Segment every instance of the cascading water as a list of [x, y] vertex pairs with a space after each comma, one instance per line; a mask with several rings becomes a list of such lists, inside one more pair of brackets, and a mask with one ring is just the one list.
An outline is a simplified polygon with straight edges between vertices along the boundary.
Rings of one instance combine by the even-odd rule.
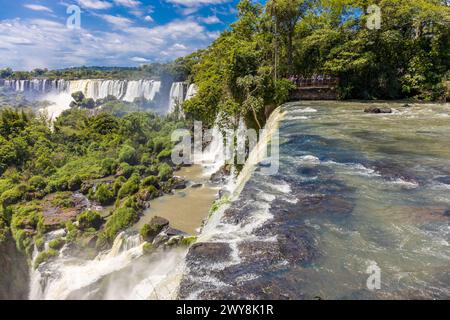
[[178, 105], [178, 108], [185, 100], [185, 83], [183, 82], [174, 82], [172, 85], [169, 96], [169, 104], [168, 113], [173, 113]]
[[[111, 249], [101, 253], [94, 259], [90, 260], [74, 257], [67, 246], [63, 248], [58, 258], [42, 264], [35, 270], [31, 271], [30, 300], [56, 300], [73, 299], [77, 300], [96, 299], [142, 300], [147, 299], [174, 299], [181, 274], [181, 269], [186, 253], [186, 248], [176, 248], [164, 251], [158, 250], [151, 254], [145, 254], [140, 236], [135, 234], [129, 235], [123, 232], [117, 236]], [[64, 229], [46, 236], [46, 247], [51, 240], [64, 235]], [[37, 256], [36, 250], [33, 258]]]
[[[87, 98], [91, 98], [95, 100], [103, 99], [109, 96], [113, 96], [118, 99], [128, 102], [134, 102], [136, 98], [144, 98], [150, 101], [154, 101], [161, 90], [162, 82], [153, 80], [104, 80], [98, 79], [76, 80], [67, 80], [61, 79], [57, 80], [39, 79], [31, 80], [3, 80], [0, 84], [17, 92], [22, 92], [26, 94], [32, 95], [40, 100], [47, 100], [53, 104], [45, 109], [50, 118], [56, 118], [60, 113], [69, 108], [70, 103], [72, 99], [71, 95], [76, 92], [81, 91]], [[174, 83], [172, 87], [169, 106], [164, 110], [172, 110], [176, 102], [184, 102], [184, 87], [179, 83]], [[161, 106], [157, 106], [161, 109]]]
[[186, 98], [185, 100], [187, 101], [191, 99], [197, 95], [199, 89], [197, 85], [195, 84], [190, 84], [186, 94]]

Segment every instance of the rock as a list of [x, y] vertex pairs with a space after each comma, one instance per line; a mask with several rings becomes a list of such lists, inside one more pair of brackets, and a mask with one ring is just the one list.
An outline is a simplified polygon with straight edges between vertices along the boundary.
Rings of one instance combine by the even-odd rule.
[[173, 179], [172, 186], [174, 190], [179, 190], [186, 189], [187, 187], [187, 182], [183, 179], [178, 177], [174, 177]]
[[186, 233], [182, 231], [175, 229], [171, 227], [169, 227], [169, 228], [165, 230], [165, 234], [169, 236], [169, 237], [176, 236], [182, 236], [186, 235]]
[[82, 194], [86, 195], [88, 194], [90, 189], [94, 187], [94, 184], [91, 182], [83, 182], [81, 186], [80, 191]]
[[369, 107], [367, 107], [364, 111], [365, 113], [382, 114], [388, 114], [392, 113], [392, 109], [388, 108], [383, 108], [371, 106]]
[[210, 263], [216, 263], [226, 261], [230, 259], [231, 251], [230, 246], [226, 243], [198, 243], [193, 245], [190, 249], [189, 254], [189, 258], [188, 262], [195, 263], [203, 264]]
[[221, 183], [225, 181], [226, 179], [230, 174], [230, 167], [226, 165], [224, 165], [221, 169], [212, 175], [210, 179], [212, 183]]
[[445, 176], [437, 178], [435, 180], [443, 184], [450, 185], [450, 176]]
[[192, 185], [191, 188], [199, 188], [203, 187], [203, 184], [199, 183], [196, 183]]
[[157, 248], [166, 244], [170, 239], [170, 238], [167, 234], [163, 233], [161, 233], [156, 236], [153, 241], [152, 244], [154, 248]]
[[409, 108], [413, 107], [409, 104], [406, 104], [402, 105], [402, 108]]
[[366, 113], [383, 114], [387, 114], [392, 113], [392, 109], [388, 108], [370, 107], [369, 107], [364, 110]]
[[84, 238], [86, 239], [83, 239], [83, 244], [87, 247], [91, 248], [95, 248], [97, 243], [98, 237], [97, 235], [89, 235]]
[[142, 229], [141, 234], [144, 240], [148, 242], [153, 242], [158, 235], [163, 231], [163, 229], [169, 226], [169, 221], [166, 219], [159, 217], [155, 216], [157, 217], [153, 217], [149, 224], [144, 225]]

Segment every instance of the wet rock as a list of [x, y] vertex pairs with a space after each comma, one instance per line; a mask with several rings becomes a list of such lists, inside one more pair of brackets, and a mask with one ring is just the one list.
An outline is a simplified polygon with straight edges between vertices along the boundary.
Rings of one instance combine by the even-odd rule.
[[365, 113], [380, 114], [389, 114], [393, 112], [391, 108], [383, 108], [372, 106], [368, 107], [364, 110]]
[[185, 236], [186, 234], [185, 232], [175, 229], [171, 227], [169, 227], [169, 228], [165, 230], [165, 234], [169, 236], [169, 237], [178, 236]]
[[167, 244], [170, 239], [170, 238], [167, 234], [163, 233], [159, 233], [154, 239], [152, 243], [154, 248], [157, 248], [162, 246], [166, 244]]
[[94, 183], [90, 182], [83, 182], [81, 186], [80, 191], [82, 194], [86, 195], [88, 194], [90, 189], [94, 187]]
[[212, 175], [210, 179], [211, 182], [219, 184], [217, 183], [220, 183], [225, 182], [227, 178], [230, 174], [231, 173], [230, 168], [229, 166], [225, 165], [217, 172]]
[[172, 186], [174, 190], [182, 190], [187, 188], [187, 182], [183, 179], [176, 177], [174, 179], [173, 177], [173, 182]]
[[199, 183], [196, 183], [192, 185], [191, 188], [199, 188], [203, 187], [203, 184]]
[[3, 241], [0, 241], [0, 264], [1, 268], [0, 277], [0, 300], [24, 300], [28, 298], [29, 288], [29, 268], [26, 256], [17, 250], [16, 243], [8, 231], [6, 237]]
[[404, 104], [403, 103], [402, 108], [410, 108], [413, 106], [409, 104]]
[[383, 176], [383, 178], [390, 180], [395, 180], [400, 179], [408, 182], [417, 183], [418, 177], [411, 171], [407, 169], [404, 165], [400, 165], [393, 162], [385, 161], [381, 160], [372, 163], [371, 166], [375, 171]]
[[231, 249], [227, 243], [197, 243], [192, 246], [189, 252], [188, 264], [198, 263], [201, 264], [206, 264], [217, 263], [229, 260], [230, 259]]
[[160, 217], [153, 217], [149, 224], [144, 225], [144, 226], [141, 231], [141, 234], [144, 240], [148, 242], [153, 242], [158, 235], [163, 231], [163, 229], [169, 226], [169, 222], [167, 219]]
[[450, 176], [443, 176], [445, 177], [441, 177], [434, 179], [437, 181], [444, 184], [450, 185]]

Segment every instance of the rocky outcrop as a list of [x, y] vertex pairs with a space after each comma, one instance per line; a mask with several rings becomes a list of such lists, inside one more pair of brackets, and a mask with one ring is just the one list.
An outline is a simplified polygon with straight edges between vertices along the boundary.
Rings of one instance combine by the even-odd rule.
[[0, 243], [0, 264], [1, 268], [0, 277], [0, 300], [24, 300], [28, 298], [29, 272], [29, 267], [25, 256], [17, 250], [16, 245], [12, 237], [8, 235], [7, 239], [3, 242]]

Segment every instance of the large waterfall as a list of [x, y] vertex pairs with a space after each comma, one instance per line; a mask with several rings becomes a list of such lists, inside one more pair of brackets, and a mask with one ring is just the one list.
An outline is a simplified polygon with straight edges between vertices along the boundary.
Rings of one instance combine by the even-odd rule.
[[7, 87], [18, 92], [27, 92], [39, 94], [54, 93], [66, 93], [71, 94], [78, 91], [82, 91], [87, 98], [102, 99], [108, 96], [112, 96], [132, 103], [137, 98], [145, 98], [152, 101], [161, 88], [161, 82], [152, 80], [103, 80], [99, 79], [77, 80], [66, 80], [62, 79], [58, 80], [34, 79], [32, 80], [5, 80], [3, 84]]
[[118, 99], [128, 102], [134, 102], [136, 98], [144, 98], [147, 100], [155, 102], [158, 111], [164, 114], [171, 113], [186, 100], [190, 99], [195, 96], [198, 90], [196, 85], [192, 84], [188, 87], [185, 82], [175, 82], [163, 85], [162, 81], [150, 80], [109, 80], [97, 79], [75, 80], [65, 80], [34, 79], [30, 80], [0, 80], [0, 86], [8, 88], [17, 92], [21, 92], [30, 95], [39, 100], [47, 100], [53, 104], [45, 110], [51, 118], [55, 118], [63, 111], [69, 108], [73, 93], [82, 91], [86, 98], [91, 98], [95, 100], [103, 99], [109, 96], [113, 96]]

